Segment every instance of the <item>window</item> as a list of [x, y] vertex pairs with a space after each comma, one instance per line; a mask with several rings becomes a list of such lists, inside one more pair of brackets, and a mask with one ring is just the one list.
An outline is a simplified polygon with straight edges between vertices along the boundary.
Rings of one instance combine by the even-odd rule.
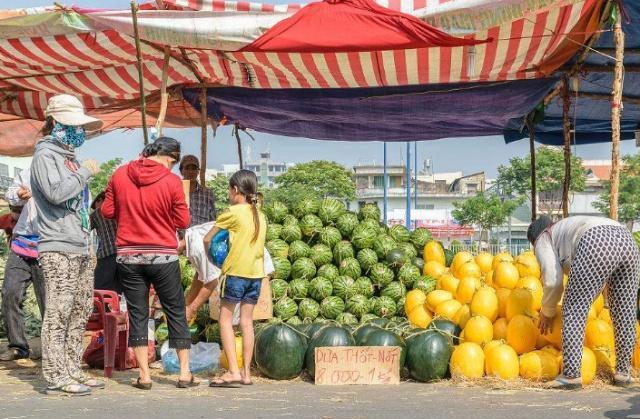
[[478, 190], [478, 185], [475, 183], [471, 183], [467, 184], [467, 193], [470, 194], [476, 193]]
[[6, 164], [4, 164], [0, 163], [0, 176], [10, 177], [9, 176], [9, 166]]
[[379, 189], [383, 189], [384, 187], [384, 177], [382, 176], [374, 176], [373, 180], [373, 184], [374, 188]]

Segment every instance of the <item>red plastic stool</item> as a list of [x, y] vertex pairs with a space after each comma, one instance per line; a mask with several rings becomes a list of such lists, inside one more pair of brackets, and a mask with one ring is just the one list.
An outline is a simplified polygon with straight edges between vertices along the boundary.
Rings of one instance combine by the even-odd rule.
[[120, 311], [119, 295], [114, 291], [106, 290], [94, 290], [94, 295], [93, 302], [94, 308], [86, 327], [86, 331], [98, 331], [103, 330], [104, 340], [104, 376], [110, 378], [112, 374], [114, 366], [119, 370], [126, 370], [126, 358], [128, 343], [129, 326], [128, 321], [128, 313]]

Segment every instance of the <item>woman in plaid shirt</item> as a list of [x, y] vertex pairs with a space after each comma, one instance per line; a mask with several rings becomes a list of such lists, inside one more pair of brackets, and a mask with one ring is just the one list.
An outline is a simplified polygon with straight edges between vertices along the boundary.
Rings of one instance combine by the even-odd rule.
[[99, 241], [96, 252], [97, 262], [94, 275], [94, 288], [101, 290], [112, 290], [122, 294], [122, 290], [117, 275], [116, 252], [116, 246], [115, 242], [117, 227], [116, 220], [104, 218], [100, 210], [105, 197], [105, 193], [101, 191], [96, 197], [91, 205], [92, 212], [90, 216], [91, 229], [95, 231]]
[[216, 220], [215, 199], [213, 191], [199, 184], [198, 179], [200, 166], [197, 157], [193, 155], [185, 155], [181, 162], [179, 168], [184, 180], [190, 181], [190, 192], [189, 203], [191, 218], [191, 226], [199, 225]]

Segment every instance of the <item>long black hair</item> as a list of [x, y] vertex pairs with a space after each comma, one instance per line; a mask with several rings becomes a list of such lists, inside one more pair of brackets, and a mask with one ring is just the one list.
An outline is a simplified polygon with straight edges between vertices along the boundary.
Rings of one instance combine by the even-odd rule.
[[260, 230], [260, 223], [257, 205], [262, 201], [262, 195], [258, 191], [258, 182], [255, 173], [249, 170], [241, 169], [233, 174], [229, 180], [229, 186], [232, 188], [237, 188], [238, 192], [243, 195], [252, 208], [253, 218], [255, 229], [251, 242], [254, 243], [258, 238]]
[[177, 161], [180, 161], [181, 146], [180, 142], [173, 138], [163, 136], [158, 138], [152, 143], [145, 146], [142, 152], [142, 156], [147, 157], [156, 156], [168, 156], [173, 158]]
[[553, 224], [552, 220], [549, 216], [543, 215], [532, 222], [528, 228], [527, 233], [527, 238], [530, 243], [534, 244], [537, 239], [547, 228]]

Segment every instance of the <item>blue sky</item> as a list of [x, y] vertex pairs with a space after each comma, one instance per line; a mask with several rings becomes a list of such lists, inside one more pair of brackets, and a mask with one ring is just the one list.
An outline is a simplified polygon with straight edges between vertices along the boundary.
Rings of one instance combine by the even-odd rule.
[[[467, 173], [485, 171], [490, 178], [496, 175], [498, 165], [506, 163], [512, 157], [525, 155], [529, 152], [527, 140], [506, 145], [500, 137], [485, 137], [481, 138], [448, 139], [418, 143], [418, 163], [429, 157], [436, 171], [454, 171], [461, 170]], [[290, 138], [257, 133], [252, 133], [256, 139], [255, 143], [244, 136], [243, 141], [244, 148], [251, 146], [253, 156], [269, 148], [274, 160], [289, 162], [302, 162], [317, 159], [333, 160], [348, 166], [360, 163], [382, 162], [382, 144], [378, 142], [361, 142], [355, 143], [320, 141], [300, 138]], [[93, 139], [80, 149], [79, 153], [82, 158], [92, 157], [102, 161], [117, 157], [128, 159], [135, 158], [142, 148], [142, 135], [140, 129], [115, 132]], [[235, 138], [231, 136], [230, 129], [223, 128], [219, 130], [216, 138], [209, 141], [208, 150], [208, 167], [217, 168], [226, 163], [237, 163], [237, 156]], [[164, 134], [182, 140], [184, 153], [199, 154], [200, 129], [167, 129]], [[576, 147], [576, 154], [585, 159], [610, 159], [610, 144], [603, 143]], [[68, 1], [60, 0], [61, 4], [108, 8], [129, 8], [130, 0], [84, 0]], [[404, 155], [404, 145], [392, 144], [389, 148], [389, 162], [394, 163], [400, 162]], [[30, 7], [52, 5], [54, 0], [21, 0], [12, 5], [23, 7]], [[622, 145], [622, 154], [637, 153], [634, 141], [625, 141]], [[287, 1], [273, 0], [263, 0], [274, 3], [281, 3]]]

